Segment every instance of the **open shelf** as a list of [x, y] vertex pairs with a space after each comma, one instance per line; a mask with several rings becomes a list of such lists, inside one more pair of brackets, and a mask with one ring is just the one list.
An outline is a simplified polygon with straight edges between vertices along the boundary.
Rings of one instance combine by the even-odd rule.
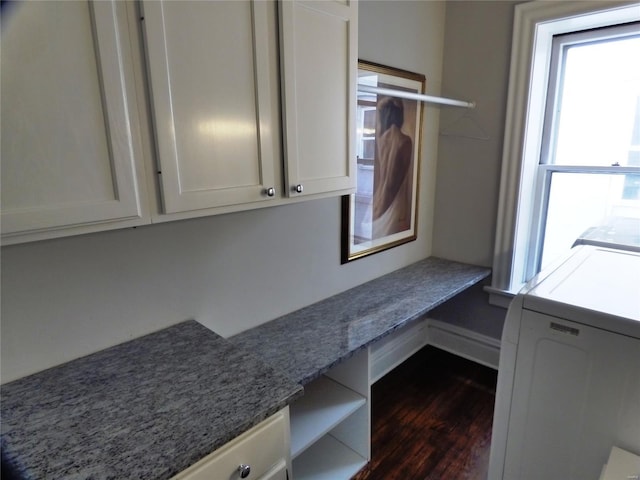
[[315, 442], [363, 405], [366, 403], [366, 399], [357, 393], [326, 377], [322, 376], [313, 382], [305, 386], [304, 396], [291, 405], [291, 456], [293, 460]]
[[337, 440], [328, 433], [300, 455], [293, 463], [293, 472], [295, 480], [325, 480], [348, 479], [354, 475], [367, 464], [367, 460]]

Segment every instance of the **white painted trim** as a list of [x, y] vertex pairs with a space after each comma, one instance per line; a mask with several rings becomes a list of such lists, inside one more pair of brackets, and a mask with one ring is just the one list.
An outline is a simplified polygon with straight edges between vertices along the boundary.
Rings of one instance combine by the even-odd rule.
[[512, 301], [516, 294], [514, 293], [501, 290], [494, 288], [490, 286], [486, 286], [482, 289], [489, 294], [489, 304], [499, 307], [503, 308], [508, 309]]
[[427, 344], [441, 349], [475, 362], [497, 370], [498, 369], [501, 341], [497, 339], [475, 332], [471, 330], [437, 320], [428, 319]]
[[640, 10], [638, 2], [602, 0], [588, 1], [564, 2], [534, 1], [517, 5], [515, 9], [509, 87], [503, 147], [501, 179], [493, 269], [493, 288], [515, 293], [523, 284], [526, 249], [517, 246], [528, 242], [532, 208], [519, 208], [527, 205], [531, 206], [532, 182], [520, 182], [531, 174], [530, 170], [536, 166], [539, 157], [550, 54], [553, 35], [640, 19]]
[[427, 318], [412, 326], [394, 333], [372, 346], [370, 350], [371, 377], [370, 381], [372, 384], [394, 369], [426, 345], [430, 345], [497, 370], [499, 361], [500, 345], [500, 340], [461, 327], [437, 320]]
[[426, 346], [427, 320], [425, 319], [414, 325], [393, 333], [371, 346], [371, 358], [370, 362], [371, 366], [370, 383], [374, 383], [395, 368], [422, 348]]

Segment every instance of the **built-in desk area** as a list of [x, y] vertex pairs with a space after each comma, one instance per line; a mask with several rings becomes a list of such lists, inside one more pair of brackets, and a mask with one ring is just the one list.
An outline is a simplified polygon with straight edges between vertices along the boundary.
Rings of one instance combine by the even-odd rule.
[[430, 310], [488, 276], [490, 270], [431, 257], [227, 339], [191, 320], [3, 385], [1, 395], [3, 475], [7, 471], [16, 478], [118, 478], [155, 479], [170, 478], [214, 453], [273, 415], [290, 409], [292, 473], [279, 469], [265, 478], [348, 478], [370, 459], [370, 347], [379, 340], [425, 317]]
[[430, 257], [426, 259], [230, 338], [234, 344], [255, 354], [305, 388], [305, 395], [291, 405], [291, 454], [293, 461], [293, 478], [321, 480], [348, 479], [370, 460], [370, 387], [373, 380], [371, 346], [382, 339], [423, 319], [429, 311], [490, 275], [490, 269]]

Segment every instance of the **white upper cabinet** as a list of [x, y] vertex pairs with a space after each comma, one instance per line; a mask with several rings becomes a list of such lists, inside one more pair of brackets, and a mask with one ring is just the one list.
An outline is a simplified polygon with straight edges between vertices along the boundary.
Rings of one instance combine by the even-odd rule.
[[115, 221], [120, 226], [131, 226], [149, 222], [140, 201], [137, 177], [142, 174], [135, 162], [140, 150], [135, 102], [130, 99], [131, 58], [123, 6], [116, 1], [86, 2], [22, 2], [7, 6], [3, 11], [2, 55], [1, 221], [4, 244], [113, 227]]
[[278, 82], [275, 3], [262, 1], [188, 1], [182, 2], [149, 0], [142, 2], [144, 38], [159, 170], [159, 177], [164, 213], [172, 213], [243, 204], [273, 199], [281, 188], [275, 172], [280, 170], [277, 146], [279, 129], [277, 112]]
[[354, 142], [357, 63], [357, 3], [353, 1], [241, 0], [234, 1], [162, 0], [120, 1], [116, 0], [72, 1], [54, 0], [45, 2], [17, 2], [3, 8], [1, 142], [1, 210], [2, 244], [8, 244], [283, 204], [299, 200], [351, 193], [354, 189]]
[[289, 196], [335, 192], [351, 193], [355, 185], [355, 171], [356, 161], [354, 145], [355, 129], [357, 58], [357, 2], [352, 0], [334, 1], [309, 1], [287, 0], [280, 3], [280, 20], [281, 82], [283, 105], [283, 123], [285, 155], [286, 189]]

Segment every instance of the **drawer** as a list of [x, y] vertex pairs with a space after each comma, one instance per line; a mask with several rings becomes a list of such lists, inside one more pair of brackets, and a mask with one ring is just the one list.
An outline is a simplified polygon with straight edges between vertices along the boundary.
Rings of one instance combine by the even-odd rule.
[[[287, 466], [285, 460], [281, 460], [278, 464], [264, 476], [256, 480], [288, 480], [289, 478], [287, 472]], [[251, 477], [247, 477], [248, 479]]]
[[241, 465], [249, 465], [252, 472], [245, 478], [258, 480], [263, 476], [276, 479], [285, 478], [277, 472], [286, 472], [286, 468], [288, 456], [288, 408], [286, 408], [251, 429], [205, 457], [190, 467], [176, 475], [172, 480], [236, 480], [241, 478], [237, 468]]

